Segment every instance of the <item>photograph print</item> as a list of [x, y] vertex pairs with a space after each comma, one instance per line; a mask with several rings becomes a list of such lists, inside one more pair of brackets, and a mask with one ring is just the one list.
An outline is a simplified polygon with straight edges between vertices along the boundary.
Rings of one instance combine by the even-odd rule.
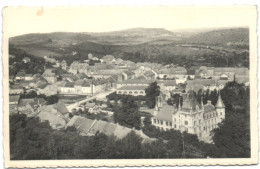
[[257, 62], [256, 43], [256, 6], [221, 6], [215, 7], [183, 6], [179, 7], [48, 7], [8, 7], [4, 9], [4, 59], [4, 79], [5, 165], [11, 167], [99, 166], [163, 165], [256, 164], [258, 159], [256, 66]]

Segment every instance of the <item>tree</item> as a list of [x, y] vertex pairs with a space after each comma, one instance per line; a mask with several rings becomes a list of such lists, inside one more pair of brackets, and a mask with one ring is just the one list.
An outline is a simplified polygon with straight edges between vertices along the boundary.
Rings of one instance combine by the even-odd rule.
[[217, 148], [222, 150], [223, 157], [224, 156], [230, 158], [246, 158], [250, 157], [250, 126], [248, 122], [248, 119], [242, 114], [235, 114], [233, 115], [228, 117], [220, 124], [219, 128], [214, 129], [214, 133], [213, 140]]
[[133, 128], [139, 129], [141, 125], [141, 119], [140, 112], [139, 112], [137, 103], [130, 97], [126, 97], [122, 99], [122, 104], [120, 105], [116, 105], [114, 108], [114, 117], [115, 123], [118, 123], [122, 125], [131, 128], [135, 127]]
[[160, 92], [160, 88], [157, 84], [157, 82], [154, 82], [150, 84], [148, 88], [145, 89], [146, 95], [146, 101], [148, 108], [154, 108], [156, 103], [156, 97], [159, 96]]
[[125, 136], [119, 143], [119, 147], [118, 148], [121, 155], [121, 158], [136, 159], [141, 158], [142, 156], [141, 146], [142, 138], [139, 136], [133, 131], [132, 131]]

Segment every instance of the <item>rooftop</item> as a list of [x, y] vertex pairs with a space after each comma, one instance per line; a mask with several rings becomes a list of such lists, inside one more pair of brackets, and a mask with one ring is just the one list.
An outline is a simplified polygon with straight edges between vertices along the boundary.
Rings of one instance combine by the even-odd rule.
[[118, 89], [119, 90], [144, 90], [148, 87], [146, 86], [124, 86]]

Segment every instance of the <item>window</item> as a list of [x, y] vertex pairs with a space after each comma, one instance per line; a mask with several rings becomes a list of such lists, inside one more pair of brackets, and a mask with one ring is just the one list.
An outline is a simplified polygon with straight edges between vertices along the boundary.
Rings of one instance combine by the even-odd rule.
[[194, 125], [196, 125], [196, 121], [194, 121]]
[[177, 128], [176, 124], [174, 124], [174, 128]]
[[140, 94], [143, 94], [143, 91], [140, 91]]
[[188, 125], [188, 121], [185, 121], [185, 125]]
[[123, 92], [120, 91], [117, 93], [121, 94]]
[[172, 122], [170, 122], [170, 126], [172, 126]]
[[168, 126], [168, 122], [166, 122], [166, 126]]
[[163, 121], [161, 121], [161, 125], [163, 125]]
[[156, 123], [156, 119], [153, 119], [154, 123]]
[[138, 92], [136, 91], [133, 93], [138, 94]]
[[201, 124], [201, 119], [199, 119], [199, 124]]
[[130, 91], [129, 94], [132, 94], [132, 91]]
[[176, 118], [174, 118], [175, 123], [176, 122]]
[[222, 112], [220, 112], [220, 115], [222, 115]]

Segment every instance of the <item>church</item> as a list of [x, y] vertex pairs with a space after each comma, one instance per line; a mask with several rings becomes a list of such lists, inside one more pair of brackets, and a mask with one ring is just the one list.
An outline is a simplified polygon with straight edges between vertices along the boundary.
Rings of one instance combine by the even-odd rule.
[[167, 104], [161, 95], [157, 97], [155, 109], [153, 117], [151, 119], [152, 125], [156, 126], [158, 129], [167, 131], [171, 129], [178, 130], [182, 132], [186, 131], [188, 133], [197, 135], [199, 139], [210, 143], [211, 137], [210, 132], [215, 128], [217, 128], [219, 123], [225, 118], [225, 106], [222, 100], [220, 93], [219, 92], [218, 99], [216, 105], [212, 105], [211, 101], [207, 101], [207, 104], [204, 105], [202, 101], [200, 104], [197, 100], [193, 91], [190, 91], [183, 95], [183, 102], [182, 107], [180, 103], [178, 107], [174, 106], [176, 105], [172, 106]]

